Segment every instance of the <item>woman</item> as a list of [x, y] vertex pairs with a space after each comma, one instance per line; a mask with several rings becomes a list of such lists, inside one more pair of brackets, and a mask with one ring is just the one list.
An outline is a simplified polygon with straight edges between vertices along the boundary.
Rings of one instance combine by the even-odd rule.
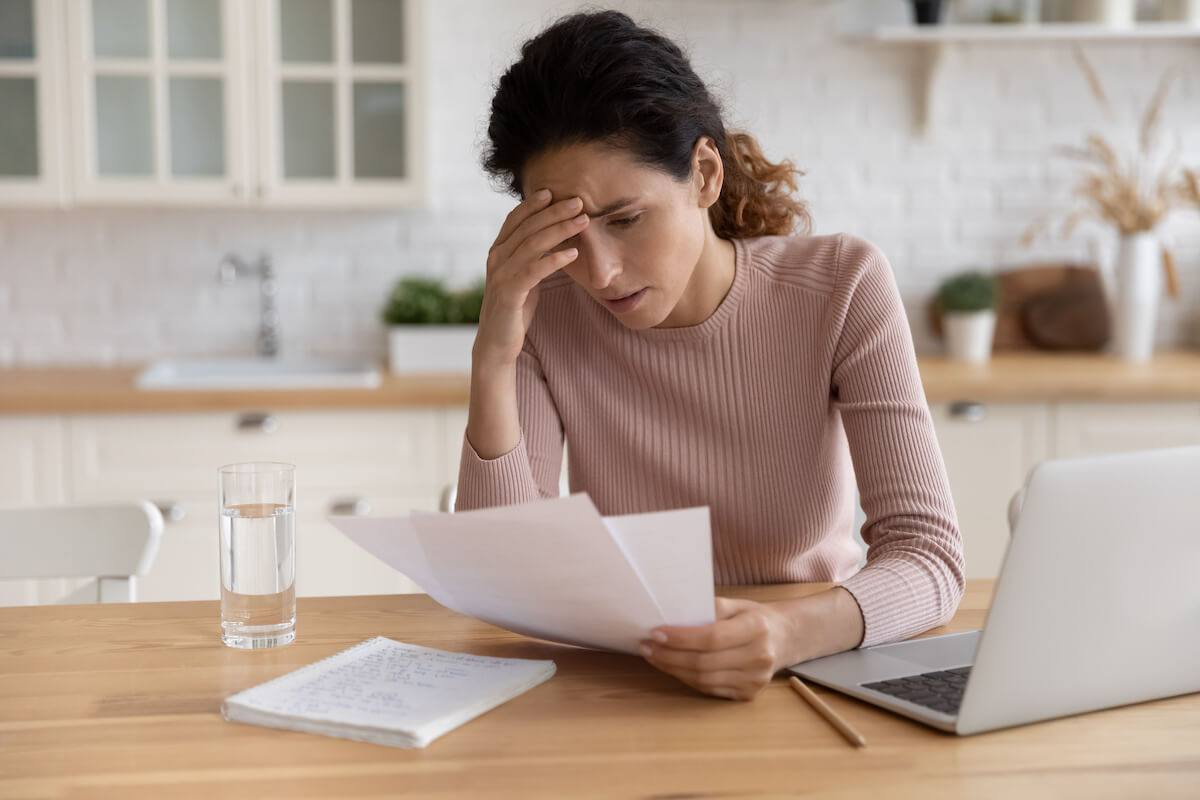
[[[487, 258], [487, 283], [473, 360], [469, 416], [458, 487], [459, 510], [555, 496], [565, 437], [571, 490], [586, 492], [607, 515], [709, 505], [717, 583], [834, 582], [836, 587], [801, 599], [771, 603], [718, 599], [713, 625], [658, 628], [641, 648], [649, 663], [714, 696], [749, 700], [786, 665], [848, 649], [909, 637], [949, 620], [963, 592], [963, 557], [949, 487], [916, 366], [911, 336], [888, 263], [880, 250], [853, 236], [788, 235], [811, 224], [804, 205], [792, 199], [796, 173], [790, 163], [770, 164], [750, 136], [725, 132], [718, 107], [676, 44], [616, 11], [566, 17], [525, 44], [519, 61], [500, 79], [492, 105], [485, 168], [523, 200], [507, 217]], [[856, 572], [861, 552], [851, 536], [855, 475], [866, 516], [867, 565]]]

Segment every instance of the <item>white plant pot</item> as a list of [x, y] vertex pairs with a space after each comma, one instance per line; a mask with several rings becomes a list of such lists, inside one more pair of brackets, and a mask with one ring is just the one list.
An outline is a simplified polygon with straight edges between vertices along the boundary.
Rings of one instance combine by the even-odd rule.
[[1069, 0], [1065, 3], [1068, 20], [1075, 22], [1093, 23], [1119, 27], [1133, 25], [1136, 19], [1137, 0]]
[[1163, 288], [1163, 272], [1161, 246], [1157, 236], [1153, 231], [1121, 236], [1115, 262], [1110, 304], [1113, 327], [1112, 353], [1127, 361], [1144, 362], [1153, 355], [1157, 314]]
[[967, 312], [947, 312], [943, 314], [943, 326], [948, 355], [953, 359], [964, 362], [978, 364], [987, 362], [991, 353], [997, 316], [993, 310]]
[[1183, 22], [1193, 25], [1200, 26], [1200, 0], [1161, 0], [1160, 11], [1161, 20], [1168, 21]]
[[472, 366], [472, 350], [477, 331], [477, 325], [394, 325], [388, 327], [389, 366], [392, 373], [407, 374], [469, 374]]

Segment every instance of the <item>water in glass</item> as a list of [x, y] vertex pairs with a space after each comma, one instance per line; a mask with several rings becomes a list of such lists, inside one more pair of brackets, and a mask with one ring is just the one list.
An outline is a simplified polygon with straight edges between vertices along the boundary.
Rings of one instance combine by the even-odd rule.
[[245, 503], [221, 507], [220, 523], [222, 640], [228, 645], [244, 648], [273, 647], [291, 642], [295, 635], [295, 515], [293, 506], [276, 503]]

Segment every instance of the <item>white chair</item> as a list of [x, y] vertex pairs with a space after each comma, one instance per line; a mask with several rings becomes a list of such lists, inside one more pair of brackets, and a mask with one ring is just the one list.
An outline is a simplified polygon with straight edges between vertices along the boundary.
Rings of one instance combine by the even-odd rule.
[[63, 603], [130, 602], [136, 600], [136, 576], [145, 575], [154, 563], [163, 529], [163, 519], [159, 508], [148, 502], [113, 505], [14, 508], [0, 508], [0, 579], [95, 578], [56, 602]]
[[1014, 493], [1009, 502], [1007, 509], [1007, 518], [1010, 536], [1014, 533], [1017, 523], [1025, 499], [1026, 489], [1024, 486]]

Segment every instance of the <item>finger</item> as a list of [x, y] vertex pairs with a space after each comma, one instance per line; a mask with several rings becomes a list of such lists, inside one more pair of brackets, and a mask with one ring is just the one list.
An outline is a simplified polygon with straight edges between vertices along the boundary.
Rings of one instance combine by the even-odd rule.
[[507, 261], [521, 244], [532, 235], [550, 226], [572, 218], [582, 211], [582, 200], [575, 197], [554, 204], [523, 219], [503, 241], [499, 241], [489, 252], [489, 261], [495, 261], [494, 266]]
[[578, 248], [568, 248], [549, 253], [537, 260], [529, 273], [530, 289], [555, 272], [561, 269], [576, 259], [578, 255]]
[[[510, 212], [499, 232], [493, 246], [499, 247], [515, 238], [524, 225], [526, 236], [530, 229], [535, 230], [547, 224], [572, 216], [582, 210], [582, 200], [577, 197], [570, 197], [553, 203], [548, 190], [541, 190], [528, 200], [519, 205]], [[543, 218], [543, 224], [537, 224], [539, 216]], [[547, 214], [551, 219], [545, 221]]]
[[726, 650], [744, 645], [758, 638], [765, 638], [768, 634], [766, 621], [761, 615], [749, 613], [744, 609], [731, 616], [707, 625], [686, 627], [682, 626], [657, 628], [654, 632], [655, 643], [677, 649], [703, 651]]
[[507, 215], [493, 243], [493, 247], [505, 241], [520, 224], [530, 216], [549, 205], [552, 197], [550, 191], [546, 189], [541, 189], [528, 197], [514, 207]]
[[653, 644], [643, 645], [642, 655], [655, 666], [666, 669], [683, 669], [703, 672], [729, 670], [770, 671], [774, 665], [774, 656], [767, 641], [763, 639], [735, 648], [713, 651], [701, 651], [677, 649]]
[[516, 249], [512, 256], [529, 259], [538, 258], [559, 248], [569, 240], [577, 235], [588, 226], [590, 220], [586, 214], [581, 213], [571, 218], [538, 231], [524, 240]]

